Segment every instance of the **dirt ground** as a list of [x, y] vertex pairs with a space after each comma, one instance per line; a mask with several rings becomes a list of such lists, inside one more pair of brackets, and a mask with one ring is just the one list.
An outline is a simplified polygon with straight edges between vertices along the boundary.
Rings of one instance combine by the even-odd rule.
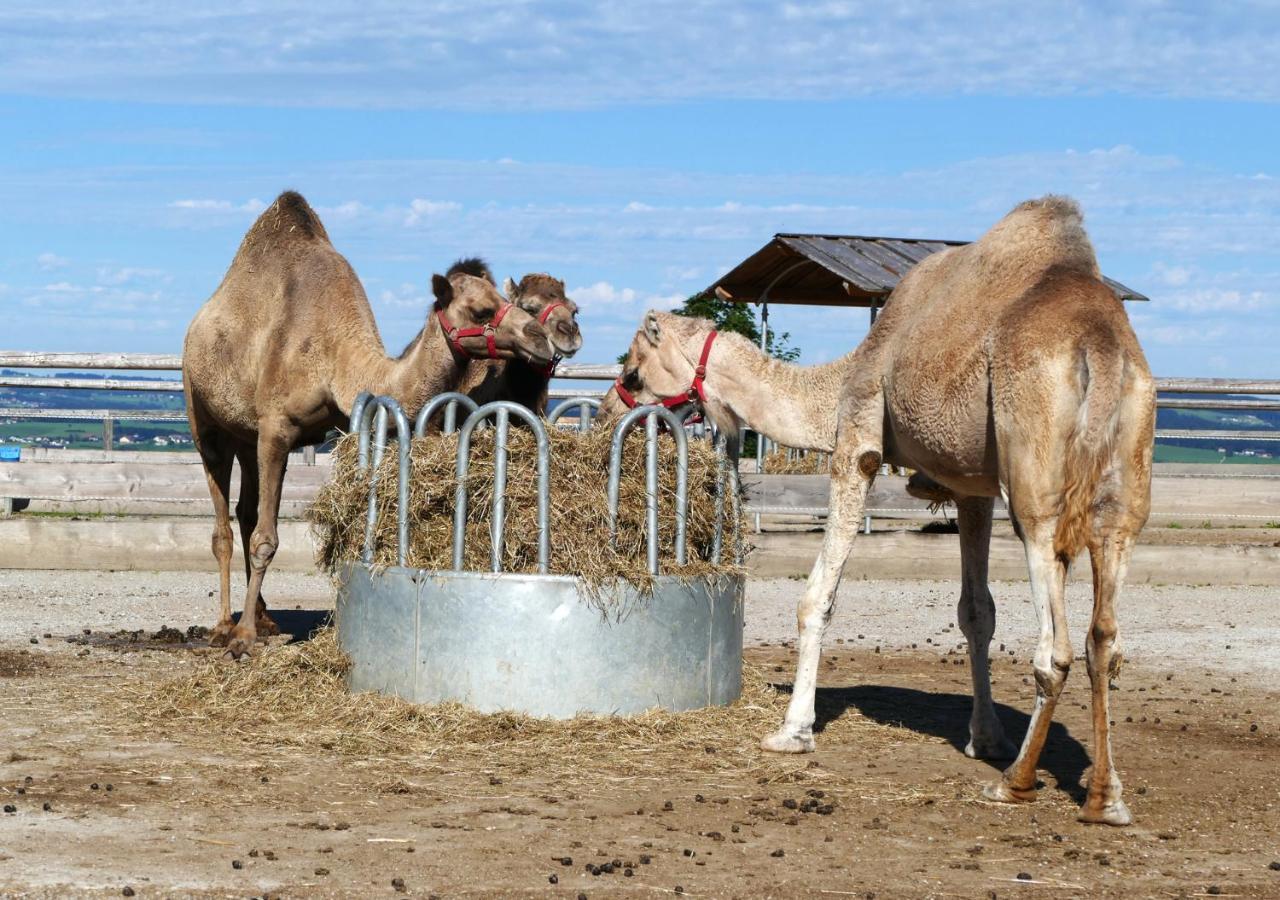
[[[863, 585], [856, 590], [933, 598], [928, 619], [912, 620], [912, 632], [846, 618], [829, 642], [821, 676], [819, 752], [763, 778], [749, 743], [735, 749], [747, 763], [709, 773], [693, 766], [637, 775], [607, 764], [552, 777], [502, 758], [368, 758], [252, 741], [218, 726], [152, 735], [108, 714], [157, 681], [191, 671], [203, 652], [182, 633], [204, 610], [171, 617], [167, 643], [114, 640], [70, 626], [45, 632], [50, 607], [14, 611], [13, 602], [39, 583], [7, 583], [0, 639], [0, 896], [432, 896], [595, 897], [677, 894], [693, 897], [1076, 897], [1280, 896], [1280, 712], [1274, 675], [1255, 680], [1209, 653], [1200, 661], [1157, 655], [1126, 665], [1113, 696], [1115, 752], [1136, 824], [1127, 830], [1079, 825], [1074, 819], [1089, 758], [1088, 681], [1080, 661], [1068, 683], [1041, 767], [1044, 785], [1035, 804], [1010, 808], [981, 800], [980, 785], [998, 775], [998, 766], [964, 758], [970, 678], [950, 620], [954, 599], [949, 587], [894, 583]], [[1024, 731], [1034, 689], [1024, 648], [994, 653], [993, 677], [1004, 725], [1015, 739]], [[785, 686], [794, 661], [782, 627], [749, 626], [748, 661]], [[1168, 590], [1159, 613], [1189, 646], [1211, 589]], [[799, 586], [782, 582], [748, 600], [748, 622], [780, 623]], [[80, 619], [92, 630], [126, 582], [108, 576]], [[853, 718], [893, 728], [869, 750], [841, 730]], [[1033, 631], [1018, 605], [1016, 632]]]

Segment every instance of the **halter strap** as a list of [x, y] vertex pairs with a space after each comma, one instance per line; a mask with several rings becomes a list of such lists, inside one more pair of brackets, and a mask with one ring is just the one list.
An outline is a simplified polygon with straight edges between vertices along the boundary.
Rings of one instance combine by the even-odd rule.
[[[499, 359], [496, 342], [496, 330], [503, 319], [513, 306], [510, 302], [500, 306], [491, 321], [482, 326], [474, 326], [462, 329], [452, 326], [446, 317], [443, 309], [437, 309], [436, 314], [446, 339], [455, 353], [463, 357], [481, 359]], [[486, 351], [483, 355], [468, 350], [461, 342], [460, 338], [483, 336], [486, 340]]]
[[[672, 410], [687, 403], [694, 402], [704, 405], [707, 399], [704, 384], [710, 352], [718, 331], [712, 330], [705, 340], [691, 385], [685, 392], [671, 396], [657, 399], [658, 404]], [[629, 408], [635, 408], [638, 404], [635, 398], [625, 387], [620, 376], [615, 380], [614, 388], [619, 399]]]
[[546, 306], [539, 314], [537, 318], [539, 323], [545, 325], [548, 318], [553, 310], [559, 307], [567, 308], [567, 304], [561, 301], [555, 301]]

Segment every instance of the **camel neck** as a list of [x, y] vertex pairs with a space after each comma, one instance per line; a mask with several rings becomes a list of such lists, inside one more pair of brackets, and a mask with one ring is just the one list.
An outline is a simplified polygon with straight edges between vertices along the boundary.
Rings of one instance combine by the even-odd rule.
[[840, 389], [856, 353], [851, 353], [833, 362], [815, 366], [798, 366], [774, 359], [737, 336], [717, 340], [708, 368], [706, 383], [709, 397], [724, 404], [748, 427], [783, 445], [805, 449], [829, 451], [834, 449]]
[[349, 409], [360, 390], [393, 397], [411, 418], [433, 395], [456, 388], [464, 369], [445, 341], [437, 319], [433, 314], [398, 359], [388, 357], [381, 347], [369, 348], [362, 361], [342, 380], [341, 389], [335, 392], [344, 409]]

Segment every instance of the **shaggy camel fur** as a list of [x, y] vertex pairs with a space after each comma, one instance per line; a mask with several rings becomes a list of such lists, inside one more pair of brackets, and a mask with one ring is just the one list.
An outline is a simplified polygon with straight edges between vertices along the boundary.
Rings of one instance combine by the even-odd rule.
[[[467, 394], [480, 405], [497, 400], [509, 400], [520, 404], [540, 415], [545, 414], [550, 380], [554, 371], [554, 364], [547, 366], [534, 366], [521, 359], [506, 360], [474, 360], [469, 364], [457, 390]], [[558, 357], [570, 357], [581, 347], [582, 339], [576, 319], [578, 307], [566, 294], [563, 281], [541, 273], [524, 275], [518, 284], [508, 277], [504, 283], [504, 291], [509, 301], [539, 319], [544, 325]], [[468, 273], [493, 281], [492, 274], [485, 268]]]
[[[220, 615], [210, 642], [234, 658], [250, 652], [259, 633], [277, 633], [260, 595], [261, 582], [278, 546], [277, 517], [288, 452], [298, 447], [322, 442], [330, 429], [345, 424], [357, 394], [365, 390], [394, 397], [411, 416], [432, 396], [457, 386], [466, 362], [446, 340], [441, 316], [455, 329], [487, 325], [506, 304], [492, 283], [458, 272], [432, 278], [435, 306], [422, 329], [398, 358], [387, 357], [362, 285], [346, 260], [334, 249], [318, 217], [299, 194], [286, 191], [263, 213], [246, 235], [224, 279], [192, 321], [184, 343], [183, 378], [191, 432], [205, 468], [216, 516], [212, 546], [220, 571]], [[507, 358], [518, 356], [536, 366], [549, 364], [553, 352], [544, 329], [528, 312], [512, 307], [492, 334], [499, 354]], [[243, 544], [248, 585], [244, 613], [237, 625], [231, 618], [230, 564], [233, 548], [228, 494], [233, 459], [240, 461], [241, 489], [236, 508]], [[488, 347], [485, 336], [460, 338], [468, 354], [483, 354]]]
[[[1121, 659], [1114, 608], [1133, 543], [1149, 512], [1155, 393], [1148, 367], [1119, 300], [1103, 283], [1076, 204], [1066, 198], [1048, 197], [1019, 205], [976, 243], [931, 255], [904, 277], [868, 336], [854, 352], [836, 363], [806, 370], [766, 359], [746, 341], [728, 334], [714, 343], [705, 376], [706, 411], [723, 430], [745, 424], [789, 445], [832, 451], [832, 484], [826, 537], [798, 609], [799, 657], [792, 699], [781, 728], [761, 743], [768, 751], [801, 752], [813, 750], [814, 700], [822, 637], [872, 480], [882, 461], [922, 470], [958, 497], [963, 572], [958, 614], [969, 648], [975, 699], [967, 754], [1001, 758], [1010, 749], [993, 712], [986, 655], [994, 627], [994, 604], [986, 583], [993, 497], [1004, 496], [1025, 551], [1041, 631], [1033, 662], [1038, 694], [1029, 727], [1015, 761], [985, 795], [999, 801], [1029, 801], [1035, 798], [1036, 766], [1073, 656], [1065, 619], [1064, 590], [1068, 566], [1082, 548], [1090, 549], [1095, 602], [1086, 648], [1093, 699], [1094, 757], [1082, 821], [1123, 825], [1132, 821], [1111, 759], [1108, 683]], [[623, 376], [645, 392], [641, 400], [678, 394], [688, 388], [709, 324], [651, 312], [632, 345]]]

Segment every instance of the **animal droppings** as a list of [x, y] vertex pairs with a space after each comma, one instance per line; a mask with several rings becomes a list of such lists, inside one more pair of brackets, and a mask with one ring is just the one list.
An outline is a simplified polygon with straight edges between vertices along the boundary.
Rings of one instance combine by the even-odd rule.
[[559, 879], [557, 875], [553, 874], [548, 877], [549, 883], [553, 885], [558, 884]]
[[393, 889], [399, 892], [406, 892], [405, 879], [398, 877], [391, 879], [391, 885]]
[[243, 861], [236, 859], [237, 860], [232, 860], [231, 865], [234, 870], [240, 870], [244, 868], [244, 864]]
[[770, 857], [781, 858], [785, 856], [785, 851], [780, 848], [771, 852]]
[[134, 889], [130, 886], [126, 886], [122, 890], [122, 896], [127, 897], [133, 897], [135, 893]]

